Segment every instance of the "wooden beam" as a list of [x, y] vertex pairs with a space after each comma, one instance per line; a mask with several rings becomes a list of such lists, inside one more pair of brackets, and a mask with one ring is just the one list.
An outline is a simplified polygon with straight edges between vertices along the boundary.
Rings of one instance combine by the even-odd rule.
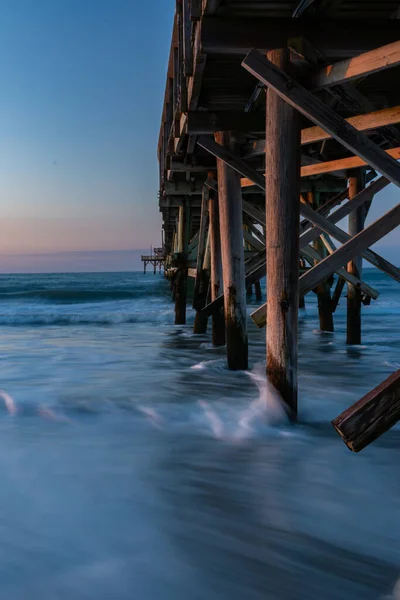
[[367, 52], [353, 58], [344, 60], [327, 66], [317, 72], [311, 76], [310, 85], [313, 90], [340, 84], [364, 76], [396, 66], [400, 64], [400, 42], [399, 40], [385, 46]]
[[[360, 131], [368, 131], [377, 129], [388, 125], [395, 124], [400, 122], [400, 106], [396, 106], [391, 108], [387, 108], [349, 118], [345, 120]], [[318, 126], [304, 128], [301, 133], [301, 141], [302, 145], [323, 141], [331, 138], [331, 135]], [[249, 142], [245, 147], [243, 157], [249, 158], [261, 155], [265, 152], [265, 139]]]
[[264, 133], [265, 129], [265, 115], [261, 112], [248, 112], [248, 113], [237, 111], [190, 111], [187, 115], [187, 133], [192, 134], [213, 134], [218, 131], [229, 131], [231, 130], [249, 133]]
[[252, 233], [251, 233], [245, 229], [243, 231], [243, 236], [245, 241], [253, 247], [256, 251], [260, 251], [265, 248], [265, 245], [256, 238], [254, 237]]
[[292, 106], [298, 110], [317, 125], [324, 128], [335, 139], [390, 180], [394, 184], [400, 187], [400, 166], [394, 159], [375, 144], [364, 134], [356, 129], [321, 101], [315, 97], [292, 78], [278, 68], [260, 53], [256, 51], [251, 51], [242, 63], [245, 68]]
[[374, 441], [397, 423], [400, 419], [400, 370], [398, 370], [332, 421], [332, 425], [350, 450], [358, 452]]
[[[379, 297], [379, 292], [355, 276], [347, 272], [344, 268], [339, 268], [336, 272], [340, 279], [356, 286], [366, 295], [375, 300]], [[311, 246], [307, 246], [301, 249], [301, 254], [305, 256], [309, 260], [312, 265], [315, 260], [319, 262], [324, 259], [323, 258], [316, 249]]]
[[386, 19], [363, 19], [361, 28], [359, 19], [333, 19], [325, 18], [304, 20], [300, 19], [260, 17], [253, 18], [239, 17], [230, 18], [224, 15], [220, 17], [203, 17], [201, 28], [201, 44], [203, 52], [210, 54], [229, 54], [243, 56], [252, 49], [256, 48], [265, 53], [272, 49], [286, 47], [289, 39], [303, 37], [307, 39], [317, 50], [330, 59], [342, 59], [357, 56], [362, 53], [393, 42], [397, 42], [399, 35], [399, 30], [397, 21]]
[[365, 253], [368, 248], [397, 227], [400, 223], [400, 203], [358, 234], [350, 239], [339, 248], [331, 255], [326, 258], [300, 278], [300, 290], [303, 295], [312, 289], [320, 280], [330, 276], [338, 268], [344, 265], [355, 256]]
[[[336, 224], [361, 206], [372, 200], [373, 196], [389, 185], [389, 181], [385, 177], [381, 177], [373, 182], [366, 188], [361, 191], [327, 217], [327, 221], [332, 224]], [[312, 243], [323, 231], [317, 227], [312, 227], [301, 234], [300, 239], [301, 245], [306, 245]], [[317, 213], [324, 218], [323, 206]]]
[[[224, 162], [241, 174], [250, 178], [250, 180], [265, 191], [265, 177], [250, 167], [240, 158], [232, 152], [204, 136], [197, 141], [201, 146], [220, 158]], [[300, 213], [309, 221], [316, 225], [322, 230], [331, 235], [342, 243], [346, 242], [349, 238], [348, 234], [339, 228], [334, 224], [305, 204], [300, 204]], [[366, 249], [363, 255], [373, 265], [382, 270], [400, 282], [400, 270], [374, 252]], [[375, 182], [365, 190], [363, 196], [356, 198], [359, 203], [366, 202], [370, 198], [373, 191], [386, 183], [379, 179], [379, 183]], [[305, 239], [301, 237], [300, 245], [305, 244]], [[349, 212], [357, 207], [354, 203]], [[344, 215], [344, 209], [338, 209], [342, 211], [340, 214]], [[369, 188], [376, 183], [376, 187]]]
[[[301, 177], [330, 173], [342, 170], [347, 170], [365, 166], [369, 163], [357, 156], [352, 156], [352, 157], [323, 162], [305, 166], [301, 168]], [[382, 152], [386, 152], [387, 155], [393, 157], [393, 159], [400, 159], [400, 147], [396, 147]], [[382, 170], [377, 168], [377, 170], [382, 172]]]
[[[400, 106], [396, 106], [391, 108], [387, 108], [380, 110], [348, 118], [345, 120], [359, 131], [369, 131], [392, 124], [400, 123]], [[318, 126], [302, 129], [301, 140], [302, 145], [323, 141], [332, 137], [331, 135]]]

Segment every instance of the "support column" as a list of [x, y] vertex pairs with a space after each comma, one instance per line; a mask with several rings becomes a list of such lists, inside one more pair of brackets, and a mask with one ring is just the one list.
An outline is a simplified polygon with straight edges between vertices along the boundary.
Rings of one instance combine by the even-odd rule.
[[[233, 370], [248, 369], [248, 342], [246, 320], [246, 299], [244, 257], [242, 203], [241, 186], [239, 173], [228, 166], [221, 160], [217, 158], [219, 208], [221, 243], [224, 293], [224, 305], [228, 367]], [[236, 152], [236, 144], [235, 139], [231, 132], [217, 132], [215, 136], [216, 141], [231, 151]]]
[[260, 281], [257, 281], [254, 286], [255, 288], [255, 295], [257, 303], [262, 301], [262, 297], [261, 286]]
[[186, 324], [186, 311], [187, 289], [187, 273], [188, 275], [186, 250], [187, 246], [187, 235], [186, 237], [187, 229], [188, 209], [185, 201], [185, 206], [179, 206], [178, 231], [177, 249], [178, 253], [176, 263], [177, 270], [174, 281], [175, 299], [175, 324]]
[[196, 277], [194, 291], [193, 307], [196, 311], [193, 330], [194, 334], [204, 334], [207, 330], [208, 317], [202, 311], [207, 302], [208, 291], [209, 287], [209, 270], [204, 263], [209, 243], [208, 227], [209, 219], [208, 211], [209, 189], [204, 185], [202, 195], [201, 216], [198, 243], [198, 250], [196, 268]]
[[[346, 344], [361, 344], [361, 293], [360, 289], [348, 283], [347, 290], [347, 335]], [[349, 214], [349, 225], [348, 229], [349, 235], [354, 236], [364, 229], [365, 219], [365, 204]], [[349, 188], [349, 199], [351, 200], [364, 186], [364, 172], [361, 170], [352, 172], [348, 180]], [[357, 257], [349, 262], [347, 268], [348, 272], [360, 279], [362, 278], [362, 257]]]
[[[266, 336], [267, 356], [267, 375], [270, 381], [280, 393], [286, 405], [290, 417], [294, 420], [297, 414], [298, 375], [297, 371], [298, 353], [299, 262], [299, 209], [300, 187], [300, 124], [299, 113], [269, 88], [267, 92], [266, 151], [266, 206], [267, 318]], [[283, 70], [287, 69], [289, 62], [289, 52], [285, 49], [268, 52], [268, 59]]]
[[[325, 280], [318, 285], [315, 290], [317, 294], [318, 302], [318, 307], [320, 327], [321, 331], [334, 332], [334, 325], [332, 307], [331, 292], [329, 282]], [[323, 257], [327, 256], [327, 251], [320, 237], [313, 241], [313, 247], [318, 251], [319, 255]], [[321, 205], [319, 192], [311, 193], [310, 191], [309, 196], [312, 202], [309, 202], [314, 210], [318, 210]], [[317, 264], [318, 260], [314, 262]]]
[[[221, 246], [219, 219], [219, 209], [218, 196], [216, 192], [210, 192], [209, 203], [209, 223], [211, 266], [210, 272], [211, 280], [211, 301], [213, 301], [223, 292], [222, 275], [222, 269]], [[220, 346], [225, 345], [225, 324], [223, 310], [218, 310], [213, 313], [212, 320], [212, 341], [214, 346]]]

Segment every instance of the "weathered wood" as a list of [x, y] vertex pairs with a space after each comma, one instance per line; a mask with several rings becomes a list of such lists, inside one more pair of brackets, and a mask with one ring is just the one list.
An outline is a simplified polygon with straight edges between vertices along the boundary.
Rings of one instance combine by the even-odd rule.
[[332, 425], [350, 450], [358, 452], [389, 430], [400, 420], [400, 370], [398, 370], [332, 421]]
[[351, 59], [347, 59], [327, 66], [311, 76], [310, 85], [312, 89], [318, 89], [331, 86], [336, 85], [389, 68], [394, 67], [400, 64], [400, 40], [362, 54]]
[[[346, 121], [355, 127], [358, 131], [367, 131], [374, 130], [392, 124], [396, 124], [400, 122], [400, 106], [396, 106], [391, 108], [387, 108], [380, 110], [347, 118]], [[301, 130], [301, 144], [304, 145], [326, 140], [332, 136], [319, 126], [313, 126]], [[248, 143], [244, 149], [244, 159], [261, 155], [265, 152], [265, 138]], [[207, 133], [205, 130], [201, 133]], [[209, 114], [207, 113], [199, 113], [202, 114]]]
[[[361, 344], [361, 291], [355, 286], [348, 284], [347, 291], [347, 331], [346, 344]], [[364, 229], [365, 217], [365, 205], [362, 205], [349, 214], [349, 236], [354, 236]], [[349, 196], [350, 202], [364, 186], [363, 181], [363, 173], [359, 172], [352, 174], [349, 178]], [[362, 278], [362, 256], [356, 256], [348, 263], [347, 268], [348, 272], [359, 278]]]
[[341, 295], [343, 291], [345, 283], [345, 279], [340, 277], [339, 278], [336, 284], [334, 292], [332, 296], [332, 310], [333, 314], [335, 312], [341, 297]]
[[[223, 289], [222, 266], [221, 245], [219, 219], [219, 208], [218, 195], [215, 191], [211, 191], [209, 198], [209, 212], [210, 234], [211, 268], [210, 276], [211, 284], [211, 301], [213, 302], [220, 296]], [[225, 323], [223, 311], [224, 304], [223, 299], [220, 305], [216, 310], [212, 312], [212, 341], [214, 346], [220, 346], [225, 344]], [[211, 315], [203, 309], [203, 313], [207, 316]]]
[[242, 63], [245, 68], [292, 106], [317, 125], [324, 128], [335, 139], [390, 180], [394, 184], [400, 187], [400, 166], [395, 159], [385, 152], [364, 134], [353, 127], [328, 106], [315, 97], [296, 81], [277, 67], [273, 63], [256, 51], [251, 51]]
[[[316, 175], [336, 172], [338, 171], [352, 169], [365, 166], [369, 163], [357, 156], [352, 156], [352, 157], [317, 163], [310, 165], [303, 166], [301, 169], [301, 177], [307, 177], [312, 175]], [[400, 159], [400, 147], [397, 147], [384, 151], [386, 154], [394, 159]]]
[[[350, 200], [333, 212], [327, 217], [327, 221], [334, 224], [340, 221], [358, 208], [372, 200], [373, 196], [386, 187], [390, 183], [385, 177], [381, 177], [373, 182], [369, 186], [358, 193]], [[315, 227], [301, 233], [300, 242], [300, 246], [309, 244], [321, 234], [321, 228]], [[333, 201], [330, 205], [328, 203], [323, 206], [317, 211], [320, 216], [324, 216], [325, 210], [335, 205]], [[346, 189], [346, 196], [349, 193]]]
[[[364, 282], [353, 275], [347, 272], [344, 268], [340, 268], [335, 273], [345, 282], [351, 283], [352, 285], [356, 286], [367, 296], [375, 300], [379, 297], [379, 292]], [[320, 262], [323, 258], [316, 249], [310, 246], [301, 249], [301, 254], [305, 256], [311, 265], [315, 261]], [[329, 254], [333, 253], [337, 248], [329, 248]]]
[[[321, 216], [306, 205], [301, 204], [301, 213], [310, 221], [317, 225], [319, 229], [331, 235], [340, 242], [344, 243], [348, 242], [351, 238], [349, 235], [330, 221]], [[360, 253], [362, 257], [369, 261], [369, 262], [395, 279], [400, 282], [400, 270], [385, 259], [373, 251], [367, 248], [362, 248]], [[304, 239], [301, 235], [300, 245], [304, 244]]]
[[175, 263], [177, 270], [174, 277], [175, 312], [175, 324], [179, 325], [186, 324], [187, 280], [188, 273], [187, 260], [187, 247], [188, 243], [187, 238], [187, 234], [189, 215], [187, 205], [179, 207], [177, 239], [177, 257]]
[[[223, 161], [239, 173], [248, 178], [261, 189], [265, 190], [266, 181], [264, 176], [256, 171], [235, 154], [205, 136], [201, 136], [198, 141], [198, 144], [203, 147]], [[301, 214], [309, 221], [316, 225], [322, 230], [328, 233], [341, 242], [346, 242], [349, 238], [348, 234], [308, 206], [301, 203], [300, 210]], [[367, 259], [372, 264], [400, 282], [400, 270], [395, 267], [389, 262], [370, 250], [364, 250], [363, 257]], [[361, 202], [371, 198], [372, 190], [376, 189], [385, 182], [378, 180], [374, 182], [364, 191], [365, 195], [357, 200]], [[305, 245], [305, 241], [301, 235], [300, 243]], [[312, 237], [311, 232], [310, 233], [311, 238], [314, 239], [319, 236]], [[354, 204], [349, 212], [353, 211]], [[370, 189], [376, 183], [376, 187]], [[307, 244], [311, 242], [307, 238]]]
[[288, 39], [302, 37], [306, 39], [318, 50], [324, 55], [334, 59], [349, 58], [385, 45], [397, 41], [399, 33], [396, 21], [385, 19], [363, 19], [361, 27], [359, 19], [331, 19], [327, 18], [311, 19], [272, 18], [268, 17], [247, 18], [241, 17], [233, 18], [215, 17], [204, 17], [202, 21], [202, 48], [205, 53], [214, 54], [231, 54], [243, 56], [255, 47], [265, 54], [271, 49], [286, 47]]
[[[245, 279], [242, 218], [242, 200], [239, 174], [221, 160], [217, 160], [219, 209], [223, 274], [225, 323], [226, 329], [227, 359], [229, 368], [235, 370], [248, 368], [248, 345], [246, 321], [246, 293], [244, 284]], [[235, 147], [235, 141], [233, 135], [229, 132], [217, 132], [216, 137], [217, 142], [231, 150]]]
[[[318, 310], [320, 326], [321, 331], [333, 332], [334, 328], [333, 315], [331, 299], [330, 286], [326, 280], [321, 282], [316, 286], [315, 290], [317, 294], [318, 302]], [[309, 192], [308, 197], [308, 201], [312, 206], [315, 211], [320, 207], [320, 198], [318, 193], [313, 194]], [[314, 247], [322, 257], [326, 256], [326, 251], [320, 238], [316, 238], [313, 243]]]
[[[368, 131], [373, 130], [392, 124], [396, 124], [400, 122], [400, 106], [396, 106], [391, 108], [387, 108], [366, 114], [358, 115], [345, 120], [359, 131]], [[301, 141], [302, 145], [313, 143], [330, 139], [332, 136], [319, 126], [314, 126], [302, 130]]]
[[251, 247], [257, 251], [264, 249], [265, 245], [256, 238], [254, 237], [252, 233], [245, 229], [244, 228], [243, 233], [244, 241], [248, 243]]
[[321, 279], [328, 277], [338, 268], [344, 265], [355, 256], [361, 255], [365, 255], [365, 250], [375, 243], [394, 229], [400, 224], [400, 203], [358, 234], [350, 239], [345, 243], [333, 254], [327, 257], [300, 278], [300, 287], [301, 293], [306, 293], [315, 287]]
[[202, 311], [207, 302], [209, 278], [208, 274], [203, 268], [206, 247], [208, 226], [209, 217], [208, 213], [209, 189], [205, 185], [203, 188], [201, 214], [198, 242], [198, 248], [196, 268], [196, 278], [194, 290], [193, 307], [196, 311], [194, 326], [193, 330], [195, 334], [202, 334], [206, 332], [207, 328], [207, 317]]
[[[267, 229], [266, 246], [266, 264], [268, 297], [267, 312], [268, 327], [266, 333], [267, 362], [266, 369], [269, 380], [282, 396], [290, 417], [295, 420], [297, 413], [297, 399], [298, 377], [297, 371], [298, 351], [298, 313], [299, 295], [298, 291], [299, 271], [299, 206], [300, 184], [300, 121], [298, 113], [269, 88], [267, 95], [266, 144], [266, 225]], [[270, 59], [282, 69], [287, 68], [289, 61], [289, 50], [274, 50], [269, 55]]]

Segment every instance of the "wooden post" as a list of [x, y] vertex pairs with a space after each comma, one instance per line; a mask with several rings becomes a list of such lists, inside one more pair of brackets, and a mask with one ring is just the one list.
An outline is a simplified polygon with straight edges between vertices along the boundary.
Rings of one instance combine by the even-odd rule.
[[257, 302], [261, 302], [262, 301], [262, 297], [261, 286], [260, 281], [256, 281], [254, 285], [255, 289], [255, 297]]
[[186, 324], [186, 310], [187, 288], [187, 260], [186, 253], [187, 241], [187, 236], [185, 236], [187, 229], [188, 210], [185, 201], [185, 206], [179, 206], [178, 233], [178, 241], [177, 246], [178, 254], [176, 262], [178, 269], [176, 274], [174, 283], [175, 293], [175, 324]]
[[[348, 283], [347, 288], [347, 333], [346, 344], [361, 344], [361, 289]], [[349, 235], [354, 236], [364, 229], [365, 217], [365, 204], [363, 204], [349, 215]], [[358, 172], [351, 172], [349, 179], [349, 196], [350, 200], [359, 193], [364, 186], [363, 180], [365, 176], [360, 169]], [[347, 270], [361, 280], [362, 274], [362, 257], [358, 256], [348, 263]]]
[[[328, 281], [326, 280], [318, 284], [315, 290], [317, 294], [318, 302], [318, 308], [320, 327], [320, 331], [334, 332], [334, 327], [331, 297], [330, 287]], [[313, 241], [313, 246], [323, 258], [327, 255], [326, 249], [320, 237]], [[319, 192], [309, 193], [309, 200], [311, 199], [312, 206], [316, 211], [320, 206], [320, 197]], [[314, 262], [317, 264], [318, 260]]]
[[[234, 370], [247, 369], [248, 365], [248, 344], [246, 318], [246, 298], [242, 216], [242, 203], [240, 175], [223, 161], [217, 159], [219, 208], [222, 260], [223, 269], [224, 303], [227, 350], [227, 359], [229, 368]], [[231, 132], [219, 132], [215, 134], [216, 141], [229, 150], [235, 151], [236, 142]]]
[[[297, 382], [299, 279], [299, 218], [300, 176], [300, 122], [298, 113], [272, 90], [268, 88], [267, 93], [266, 149], [266, 219], [267, 235], [266, 242], [267, 284], [267, 328], [266, 332], [267, 352], [267, 375], [270, 381], [280, 393], [286, 405], [290, 417], [295, 420], [297, 413]], [[288, 67], [289, 52], [285, 49], [270, 51], [267, 56], [275, 65], [284, 70]]]
[[[210, 243], [211, 265], [211, 301], [216, 300], [223, 291], [222, 274], [221, 243], [219, 221], [219, 209], [218, 196], [216, 192], [211, 190], [209, 200], [209, 221]], [[225, 345], [225, 324], [224, 320], [223, 309], [219, 309], [212, 314], [212, 339], [213, 345], [218, 346]]]
[[196, 334], [204, 334], [207, 330], [208, 317], [202, 310], [207, 302], [209, 283], [209, 269], [205, 269], [204, 263], [207, 247], [209, 241], [208, 230], [209, 215], [208, 214], [209, 190], [206, 186], [203, 186], [201, 212], [201, 216], [198, 243], [198, 250], [196, 268], [196, 276], [194, 292], [193, 308], [196, 310], [193, 332]]

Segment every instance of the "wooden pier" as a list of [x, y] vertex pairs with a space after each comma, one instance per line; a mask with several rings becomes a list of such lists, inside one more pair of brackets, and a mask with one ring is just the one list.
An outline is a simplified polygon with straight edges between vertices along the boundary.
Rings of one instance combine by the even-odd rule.
[[159, 274], [164, 266], [165, 258], [165, 253], [164, 248], [152, 248], [150, 255], [142, 255], [141, 260], [143, 263], [144, 274], [146, 274], [147, 266], [150, 265], [153, 267], [154, 275], [159, 268]]
[[[186, 323], [187, 276], [195, 278], [195, 333], [205, 333], [208, 318], [212, 316], [212, 338], [215, 344], [226, 344], [227, 363], [232, 370], [248, 368], [246, 292], [256, 285], [258, 297], [268, 291], [267, 301], [250, 315], [258, 327], [266, 326], [266, 372], [281, 395], [293, 420], [297, 413], [298, 310], [307, 292], [317, 293], [320, 330], [334, 330], [334, 314], [344, 287], [347, 291], [347, 339], [342, 343], [361, 344], [361, 316], [380, 293], [362, 280], [362, 258], [400, 283], [400, 269], [369, 248], [400, 224], [400, 203], [366, 228], [365, 221], [374, 196], [389, 185], [400, 187], [400, 35], [400, 0], [288, 0], [284, 2], [233, 0], [177, 0], [174, 20], [158, 149], [160, 184], [159, 204], [163, 219], [166, 275], [171, 279], [176, 306], [176, 323]], [[347, 231], [336, 225], [347, 216]], [[266, 276], [266, 290], [260, 290], [259, 281]]]

